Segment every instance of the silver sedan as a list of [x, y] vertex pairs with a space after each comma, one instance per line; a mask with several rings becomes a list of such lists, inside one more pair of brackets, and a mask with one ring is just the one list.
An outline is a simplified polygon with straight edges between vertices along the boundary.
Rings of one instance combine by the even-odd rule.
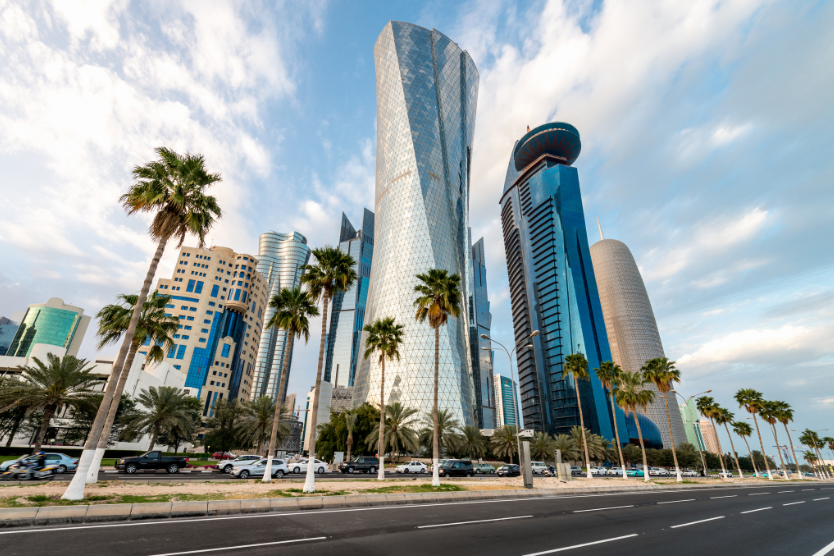
[[[247, 465], [242, 465], [234, 467], [230, 474], [234, 477], [242, 479], [246, 479], [250, 477], [263, 477], [268, 459], [264, 458]], [[285, 460], [273, 459], [271, 467], [272, 476], [279, 479], [289, 472]]]

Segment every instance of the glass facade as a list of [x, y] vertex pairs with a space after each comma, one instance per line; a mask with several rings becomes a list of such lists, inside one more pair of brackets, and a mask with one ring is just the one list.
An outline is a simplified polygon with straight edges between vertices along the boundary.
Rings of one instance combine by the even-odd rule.
[[342, 251], [351, 255], [356, 262], [353, 269], [359, 277], [350, 290], [336, 294], [333, 299], [327, 341], [324, 379], [334, 386], [353, 386], [364, 318], [372, 264], [374, 237], [374, 214], [365, 208], [363, 218], [362, 228], [357, 232], [343, 213], [342, 218], [339, 247]]
[[495, 395], [493, 385], [493, 354], [490, 340], [481, 338], [481, 333], [490, 336], [491, 317], [487, 286], [485, 260], [484, 241], [482, 237], [472, 247], [472, 260], [469, 291], [470, 342], [477, 415], [479, 428], [491, 429], [496, 425], [495, 404]]
[[516, 425], [523, 426], [518, 420], [517, 403], [517, 397], [513, 381], [502, 375], [494, 375], [493, 382], [494, 387], [495, 411], [495, 428], [507, 425], [514, 426]]
[[[659, 449], [663, 448], [663, 441], [660, 428], [649, 418], [645, 414], [637, 413], [644, 444], [647, 449]], [[637, 427], [635, 423], [633, 413], [626, 418], [627, 430], [630, 443], [636, 446], [640, 446]]]
[[[310, 255], [310, 249], [304, 236], [296, 232], [286, 233], [267, 232], [260, 236], [257, 270], [266, 280], [266, 310], [263, 320], [264, 326], [256, 358], [251, 399], [266, 395], [276, 399], [279, 395], [278, 391], [285, 357], [289, 357], [291, 366], [292, 351], [289, 347], [288, 335], [282, 330], [265, 328], [275, 312], [268, 307], [269, 300], [282, 289], [299, 287], [302, 271], [300, 267], [308, 263]], [[288, 375], [291, 367], [287, 368]]]
[[19, 324], [5, 317], [0, 317], [0, 356], [5, 356], [7, 353], [10, 346], [19, 327]]
[[30, 306], [27, 311], [10, 344], [6, 355], [18, 357], [29, 357], [34, 344], [44, 344], [62, 347], [68, 349], [73, 339], [83, 315], [73, 311], [44, 306]]
[[690, 398], [687, 404], [679, 404], [680, 415], [685, 431], [686, 441], [702, 451], [706, 451], [706, 446], [698, 423], [699, 419], [699, 414], [694, 399]]
[[[374, 258], [366, 307], [366, 322], [390, 316], [405, 327], [401, 361], [386, 363], [386, 401], [399, 402], [423, 413], [432, 410], [434, 391], [434, 330], [425, 323], [416, 323], [413, 303], [416, 275], [437, 267], [462, 276], [462, 314], [440, 329], [439, 408], [448, 410], [463, 426], [478, 424], [470, 350], [468, 293], [471, 253], [468, 236], [470, 183], [469, 179], [479, 75], [470, 55], [441, 33], [404, 22], [389, 22], [378, 37], [374, 50], [377, 90], [377, 130]], [[379, 364], [375, 358], [359, 362], [355, 383], [354, 403], [379, 403]], [[359, 353], [364, 353], [364, 333]]]
[[[523, 346], [532, 342], [534, 349], [519, 348], [517, 356], [523, 417], [526, 428], [561, 434], [580, 424], [577, 395], [581, 397], [585, 427], [613, 441], [613, 421], [606, 393], [592, 371], [611, 357], [593, 267], [590, 256], [577, 170], [569, 165], [578, 157], [580, 147], [578, 131], [567, 123], [550, 123], [533, 129], [517, 142], [510, 160], [503, 194], [500, 203], [516, 343]], [[588, 361], [591, 379], [578, 383], [561, 377], [565, 356], [582, 352]], [[628, 442], [623, 413], [616, 410], [621, 442]], [[536, 330], [541, 334], [530, 339], [530, 334]]]

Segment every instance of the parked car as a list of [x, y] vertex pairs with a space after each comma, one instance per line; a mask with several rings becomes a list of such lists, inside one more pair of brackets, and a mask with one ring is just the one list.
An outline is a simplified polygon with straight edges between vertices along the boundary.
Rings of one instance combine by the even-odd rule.
[[669, 472], [666, 469], [662, 468], [653, 467], [649, 467], [649, 475], [652, 476], [669, 476]]
[[594, 476], [607, 476], [608, 472], [606, 468], [602, 467], [591, 467], [591, 474]]
[[438, 472], [440, 477], [446, 477], [461, 476], [470, 477], [474, 475], [473, 465], [471, 461], [463, 460], [447, 460], [442, 467], [440, 467]]
[[248, 464], [256, 462], [264, 456], [254, 455], [243, 455], [231, 460], [223, 460], [217, 465], [217, 469], [224, 473], [230, 473], [234, 467]]
[[395, 472], [404, 474], [415, 473], [423, 474], [427, 473], [427, 466], [421, 462], [417, 461], [412, 461], [407, 463], [400, 465], [395, 468]]
[[[719, 478], [733, 478], [733, 474], [730, 472], [719, 472], [718, 475]], [[765, 473], [760, 476], [762, 476], [768, 479], [768, 475], [769, 474]]]
[[[264, 458], [235, 466], [231, 471], [231, 476], [242, 479], [246, 479], [250, 477], [263, 477], [268, 459]], [[273, 459], [271, 466], [271, 472], [272, 476], [279, 479], [289, 472], [287, 464], [284, 460], [278, 459]]]
[[628, 477], [644, 477], [644, 473], [643, 469], [631, 468], [633, 469], [628, 469], [627, 474]]
[[685, 471], [681, 472], [682, 477], [698, 477], [699, 475], [700, 474], [696, 471], [689, 470]]
[[[63, 473], [67, 471], [76, 469], [78, 464], [78, 460], [62, 453], [45, 452], [46, 466], [55, 466], [55, 473]], [[28, 463], [38, 459], [38, 455], [22, 456], [16, 459], [7, 461], [0, 464], [0, 471], [6, 471], [11, 465], [19, 463]]]
[[[295, 463], [288, 467], [292, 473], [298, 474], [299, 473], [306, 473], [309, 461], [310, 460], [306, 459]], [[329, 465], [325, 462], [315, 459], [314, 462], [314, 467], [315, 473], [319, 473], [321, 474], [326, 473], [329, 469]]]
[[531, 466], [533, 474], [538, 474], [543, 475], [547, 472], [548, 466], [542, 461], [532, 461]]
[[352, 474], [358, 472], [368, 473], [372, 474], [376, 472], [379, 467], [379, 461], [377, 457], [373, 456], [358, 456], [353, 458], [350, 462], [343, 462], [339, 464], [338, 468], [341, 473], [345, 473]]
[[[439, 459], [438, 462], [438, 469], [442, 468], [444, 464], [449, 460], [446, 459]], [[433, 471], [433, 467], [429, 465], [429, 469]]]
[[584, 473], [582, 469], [580, 467], [576, 466], [571, 466], [571, 475], [574, 476], [582, 476]]
[[515, 464], [506, 464], [497, 469], [497, 476], [508, 477], [520, 476], [520, 469], [519, 465]]
[[608, 469], [608, 475], [611, 476], [617, 476], [622, 477], [623, 475], [623, 468], [619, 467], [613, 467]]
[[212, 454], [211, 459], [220, 460], [226, 460], [235, 459], [236, 455], [230, 452], [216, 452]]
[[476, 474], [495, 474], [496, 470], [495, 467], [487, 463], [476, 463], [472, 465]]
[[152, 451], [135, 457], [121, 458], [116, 465], [117, 470], [123, 470], [128, 474], [132, 474], [140, 470], [156, 470], [163, 469], [172, 474], [176, 473], [187, 465], [189, 458], [182, 456], [162, 456], [162, 451]]

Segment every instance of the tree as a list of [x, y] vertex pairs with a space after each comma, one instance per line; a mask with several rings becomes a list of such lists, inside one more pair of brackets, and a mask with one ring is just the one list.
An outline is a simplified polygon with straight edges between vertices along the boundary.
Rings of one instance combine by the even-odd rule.
[[721, 465], [722, 473], [726, 474], [726, 468], [723, 457], [723, 451], [721, 448], [720, 439], [718, 439], [717, 430], [715, 427], [714, 419], [720, 412], [720, 407], [711, 396], [701, 396], [696, 401], [696, 406], [699, 412], [705, 417], [709, 418], [714, 430], [716, 431], [716, 440], [718, 444], [718, 455]]
[[[415, 409], [405, 407], [399, 402], [386, 406], [385, 417], [386, 426], [384, 437], [380, 435], [380, 423], [376, 424], [366, 439], [366, 443], [371, 449], [375, 448], [380, 455], [390, 448], [392, 455], [397, 455], [404, 450], [409, 453], [415, 453], [419, 449], [418, 434], [412, 427], [414, 417], [419, 411]], [[380, 457], [380, 467], [384, 464]], [[379, 446], [382, 440], [382, 447]]]
[[416, 277], [420, 283], [414, 287], [414, 291], [418, 295], [413, 304], [417, 308], [415, 319], [422, 323], [428, 320], [429, 325], [434, 329], [435, 337], [434, 391], [433, 404], [433, 439], [432, 443], [433, 473], [432, 486], [439, 486], [439, 460], [440, 450], [438, 397], [439, 379], [439, 335], [440, 327], [445, 325], [448, 321], [449, 316], [458, 317], [461, 313], [460, 275], [456, 274], [450, 274], [444, 269], [430, 269], [428, 273], [418, 274]]
[[626, 459], [631, 466], [633, 463], [643, 457], [643, 451], [640, 447], [630, 443], [623, 448], [623, 454]]
[[346, 442], [347, 446], [346, 460], [351, 462], [351, 453], [353, 442], [353, 431], [355, 427], [358, 417], [358, 413], [355, 411], [345, 412], [345, 423], [347, 431], [347, 438]]
[[[377, 319], [373, 324], [364, 325], [363, 330], [369, 334], [366, 340], [366, 349], [364, 356], [366, 360], [375, 352], [379, 352], [379, 362], [381, 366], [380, 389], [380, 408], [385, 407], [385, 360], [400, 360], [399, 348], [402, 342], [403, 326], [396, 323], [394, 318], [389, 317], [381, 319]], [[378, 480], [382, 482], [385, 478], [384, 465], [384, 458], [386, 442], [384, 442], [384, 419], [381, 411], [380, 420], [377, 429], [379, 437], [376, 443], [379, 448], [379, 461]], [[417, 412], [417, 410], [408, 409], [412, 414]], [[398, 409], [401, 413], [405, 409], [400, 406]]]
[[580, 456], [580, 452], [577, 444], [572, 437], [566, 434], [559, 434], [554, 437], [553, 450], [560, 450], [563, 461], [576, 461]]
[[641, 430], [637, 414], [638, 409], [645, 411], [646, 407], [654, 400], [654, 392], [643, 388], [646, 382], [641, 373], [624, 371], [620, 377], [620, 386], [616, 393], [616, 400], [618, 405], [624, 410], [626, 414], [632, 413], [638, 432], [638, 437], [643, 455], [644, 477], [645, 482], [649, 481], [648, 465], [646, 457], [646, 452]]
[[625, 463], [622, 448], [622, 444], [619, 439], [617, 420], [617, 415], [615, 407], [613, 390], [617, 386], [622, 369], [620, 366], [615, 364], [611, 361], [605, 361], [601, 363], [599, 368], [594, 369], [597, 377], [602, 385], [606, 390], [610, 401], [616, 442], [620, 461], [620, 465], [623, 470], [623, 476], [624, 480], [628, 480], [628, 476], [625, 472]]
[[[62, 440], [65, 444], [84, 443], [91, 430], [99, 407], [103, 397], [102, 393], [98, 392], [90, 396], [90, 402], [78, 405], [73, 412], [69, 424], [64, 433]], [[118, 406], [114, 422], [106, 439], [108, 448], [112, 446], [117, 442], [124, 439], [123, 434], [130, 420], [134, 418], [138, 410], [135, 400], [124, 394]]]
[[752, 427], [748, 424], [744, 422], [732, 422], [733, 429], [735, 433], [743, 439], [748, 449], [753, 470], [756, 477], [759, 477], [758, 472], [755, 466], [755, 462], [753, 459], [753, 453], [750, 449], [747, 439], [752, 433]]
[[779, 443], [775, 425], [777, 421], [777, 416], [779, 413], [780, 407], [779, 402], [771, 401], [762, 401], [760, 406], [759, 413], [763, 419], [770, 424], [774, 435], [774, 440], [776, 441], [777, 453], [778, 454], [781, 466], [785, 474], [784, 479], [789, 480], [788, 472], [785, 466], [781, 451], [779, 447]]
[[[251, 446], [251, 439], [245, 435], [244, 422], [247, 416], [247, 408], [236, 399], [231, 400], [221, 399], [212, 404], [210, 416], [205, 423], [207, 431], [203, 437], [202, 442], [207, 451], [213, 450], [225, 452], [248, 445]], [[279, 429], [279, 440], [281, 440], [281, 433], [284, 429]]]
[[[276, 407], [276, 400], [269, 396], [264, 395], [252, 400], [243, 401], [243, 408], [244, 412], [242, 421], [240, 425], [242, 436], [251, 444], [255, 444], [257, 454], [263, 454], [266, 442], [269, 438], [267, 431], [272, 431]], [[279, 423], [277, 436], [284, 438], [290, 433], [289, 427], [284, 423]], [[281, 415], [289, 415], [285, 405], [280, 410]], [[276, 443], [281, 444], [278, 440], [276, 437]], [[269, 452], [274, 453], [273, 448]]]
[[699, 463], [699, 455], [697, 449], [693, 444], [687, 442], [683, 442], [677, 445], [677, 453], [678, 461], [683, 468], [697, 468]]
[[587, 439], [585, 434], [584, 417], [582, 409], [580, 387], [579, 380], [588, 380], [590, 377], [588, 370], [588, 363], [583, 353], [575, 353], [565, 357], [561, 377], [564, 381], [569, 377], [573, 379], [577, 402], [583, 441], [587, 474], [587, 478], [591, 479], [592, 475], [588, 450]]
[[189, 414], [190, 418], [175, 420], [172, 425], [164, 429], [158, 437], [158, 443], [163, 446], [174, 446], [174, 453], [178, 453], [179, 446], [184, 442], [195, 440], [197, 431], [201, 420], [202, 405], [199, 399], [189, 396], [184, 401], [182, 412]]
[[[332, 462], [336, 451], [347, 452], [348, 456], [367, 455], [372, 455], [376, 453], [363, 442], [358, 442], [354, 449], [353, 444], [353, 438], [363, 439], [369, 435], [379, 420], [379, 411], [373, 406], [366, 402], [360, 406], [349, 411], [331, 415], [330, 422], [320, 426], [317, 443], [319, 459]], [[349, 432], [347, 424], [347, 420], [353, 416], [354, 421]]]
[[185, 431], [192, 427], [196, 427], [196, 423], [192, 423], [193, 416], [189, 400], [191, 396], [184, 390], [174, 387], [162, 386], [158, 388], [151, 386], [146, 390], [142, 389], [136, 401], [145, 409], [139, 411], [137, 416], [128, 424], [128, 429], [138, 435], [150, 435], [150, 441], [148, 451], [152, 451], [160, 435], [173, 429]]
[[494, 454], [500, 458], [509, 457], [511, 463], [513, 463], [513, 454], [517, 452], [515, 428], [509, 424], [494, 430], [493, 435], [490, 440], [490, 446]]
[[[582, 430], [579, 426], [573, 426], [570, 432], [571, 436], [575, 442], [580, 451], [580, 455], [583, 460], [590, 460], [599, 461], [604, 460], [609, 456], [603, 441], [608, 442], [600, 436], [593, 434], [587, 429]], [[588, 453], [587, 458], [583, 446], [587, 448]]]
[[[761, 408], [764, 401], [760, 392], [752, 389], [740, 389], [735, 396], [735, 400], [739, 403], [739, 407], [742, 407], [752, 414], [757, 434], [763, 454], [766, 453], [764, 447], [756, 416]], [[770, 471], [766, 457], [765, 460], [765, 466], [769, 480], [773, 480], [773, 475]]]
[[471, 459], [476, 459], [483, 458], [487, 451], [487, 441], [477, 426], [470, 425], [462, 427], [459, 439], [460, 447], [465, 456]]
[[777, 420], [783, 424], [790, 443], [792, 456], [797, 467], [797, 471], [801, 479], [805, 477], [798, 471], [799, 460], [797, 459], [792, 440], [788, 427], [788, 423], [793, 421], [793, 410], [787, 402], [780, 401], [776, 402], [778, 405], [776, 416]]
[[554, 440], [549, 434], [540, 431], [535, 433], [530, 443], [531, 456], [539, 460], [546, 461], [555, 461], [554, 448]]
[[208, 173], [203, 156], [189, 154], [181, 155], [168, 148], [162, 147], [155, 150], [160, 159], [133, 168], [134, 182], [125, 194], [119, 199], [129, 216], [138, 213], [154, 213], [148, 233], [157, 241], [157, 247], [136, 302], [122, 345], [112, 369], [112, 375], [74, 477], [62, 498], [69, 500], [79, 500], [84, 498], [84, 487], [97, 444], [115, 395], [121, 372], [130, 372], [123, 367], [157, 268], [169, 239], [178, 240], [178, 248], [189, 234], [197, 236], [199, 247], [204, 245], [206, 235], [216, 221], [222, 215], [215, 198], [206, 194], [206, 189], [221, 180], [221, 175]]
[[[322, 327], [314, 396], [308, 417], [310, 430], [315, 432], [309, 436], [309, 457], [311, 462], [315, 457], [315, 450], [317, 431], [316, 423], [319, 400], [327, 333], [328, 305], [334, 294], [349, 290], [357, 279], [357, 274], [354, 268], [356, 262], [353, 257], [337, 248], [327, 246], [323, 248], [314, 249], [312, 253], [316, 260], [316, 264], [308, 264], [303, 266], [304, 273], [301, 277], [301, 281], [307, 288], [313, 299], [322, 299]], [[315, 484], [314, 465], [309, 465], [307, 471], [303, 492], [310, 493], [315, 492]]]
[[816, 432], [809, 429], [805, 429], [799, 439], [802, 444], [810, 448], [817, 457], [816, 462], [818, 462], [817, 468], [820, 477], [825, 478], [826, 474], [824, 468], [821, 463], [824, 460], [818, 450], [823, 443]]
[[453, 448], [456, 439], [460, 428], [460, 424], [458, 420], [453, 417], [450, 410], [444, 409], [437, 412], [437, 416], [435, 421], [434, 413], [424, 413], [422, 421], [422, 427], [419, 437], [419, 443], [426, 447], [433, 446], [436, 437], [439, 449], [446, 451]]
[[734, 414], [727, 409], [717, 406], [716, 405], [715, 419], [719, 424], [723, 424], [730, 440], [732, 453], [740, 478], [743, 478], [743, 476], [736, 452], [734, 448], [734, 444], [730, 433], [728, 424], [732, 422], [734, 418]]
[[675, 448], [675, 442], [671, 422], [671, 418], [668, 401], [668, 392], [672, 390], [673, 384], [680, 382], [680, 370], [676, 369], [674, 361], [670, 361], [665, 357], [653, 359], [647, 362], [641, 369], [644, 373], [645, 379], [654, 383], [658, 390], [663, 394], [667, 418], [668, 429], [671, 441], [671, 449], [676, 472], [676, 478], [677, 482], [682, 482], [682, 478]]
[[18, 407], [25, 407], [27, 415], [37, 410], [43, 412], [40, 428], [34, 443], [33, 454], [40, 451], [52, 418], [57, 410], [63, 406], [73, 409], [89, 404], [94, 393], [93, 389], [97, 382], [97, 378], [90, 374], [90, 368], [85, 368], [88, 361], [70, 356], [58, 357], [52, 354], [47, 354], [47, 365], [36, 357], [31, 358], [36, 366], [21, 366], [21, 379], [18, 383], [5, 388], [0, 399], [0, 411], [6, 411]]
[[318, 310], [308, 293], [303, 291], [296, 287], [291, 289], [284, 288], [269, 301], [269, 310], [274, 311], [267, 323], [267, 328], [284, 330], [287, 334], [288, 344], [285, 354], [277, 398], [279, 402], [275, 404], [266, 466], [262, 482], [271, 482], [272, 478], [271, 468], [274, 454], [278, 445], [278, 438], [280, 431], [280, 412], [285, 400], [289, 369], [290, 356], [293, 352], [294, 339], [303, 337], [306, 344], [309, 340], [309, 318], [319, 315]]
[[[8, 435], [5, 447], [10, 447], [13, 440], [18, 433], [23, 422], [27, 415], [27, 408], [21, 405], [16, 405], [4, 411], [0, 411], [0, 439]], [[0, 376], [0, 400], [5, 398], [4, 392], [8, 389], [19, 385], [18, 379], [5, 376]]]

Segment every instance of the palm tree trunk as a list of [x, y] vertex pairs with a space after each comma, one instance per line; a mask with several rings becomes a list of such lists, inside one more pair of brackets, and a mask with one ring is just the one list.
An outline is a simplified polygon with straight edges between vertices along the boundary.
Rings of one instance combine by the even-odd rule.
[[108, 412], [107, 419], [101, 433], [87, 476], [86, 483], [91, 484], [97, 482], [98, 475], [102, 458], [107, 448], [114, 423], [123, 392], [134, 360], [140, 344], [134, 341], [131, 345], [128, 355], [123, 368], [124, 372], [119, 373], [118, 384], [110, 408]]
[[671, 449], [673, 454], [673, 458], [676, 470], [677, 482], [682, 482], [682, 478], [676, 454], [676, 450], [674, 438], [671, 423], [671, 418], [668, 404], [668, 400], [667, 393], [663, 392], [664, 396], [664, 400], [667, 416], [667, 420], [669, 428], [670, 439], [672, 444]]
[[158, 431], [158, 427], [154, 426], [151, 430], [150, 444], [148, 449], [147, 450], [148, 452], [152, 451], [154, 447], [159, 433]]
[[314, 465], [317, 430], [317, 414], [320, 396], [322, 373], [324, 362], [325, 344], [327, 329], [328, 305], [330, 294], [326, 291], [323, 296], [322, 326], [318, 367], [317, 372], [315, 386], [315, 391], [312, 406], [308, 415], [310, 437], [307, 472], [303, 492], [307, 493], [311, 493], [315, 492], [315, 472]]
[[112, 368], [112, 378], [105, 391], [105, 395], [100, 405], [92, 428], [85, 444], [75, 475], [63, 495], [61, 499], [72, 500], [80, 500], [84, 498], [84, 489], [88, 472], [113, 399], [120, 374], [124, 371], [124, 364], [134, 337], [143, 306], [145, 302], [158, 266], [168, 240], [165, 236], [159, 242], [155, 253], [148, 270], [128, 327], [125, 333], [125, 338]]
[[649, 468], [647, 462], [647, 458], [643, 440], [642, 433], [637, 416], [637, 411], [635, 408], [634, 413], [634, 418], [637, 428], [638, 432], [638, 436], [641, 448], [642, 454], [644, 477], [644, 482], [649, 482]]
[[759, 476], [753, 455], [748, 442], [745, 437], [741, 437], [743, 438], [748, 449], [748, 453], [750, 457], [754, 470], [754, 474], [757, 479]]
[[36, 454], [40, 451], [49, 428], [50, 421], [54, 414], [56, 408], [52, 406], [47, 406], [44, 411], [44, 415], [40, 429], [36, 438], [32, 454]]
[[822, 473], [822, 477], [826, 479], [831, 478], [827, 470], [826, 471], [824, 460], [820, 451], [816, 445], [813, 447], [818, 457], [819, 467]]
[[728, 435], [731, 445], [731, 449], [740, 478], [743, 478], [743, 476], [738, 460], [736, 452], [734, 448], [734, 444], [731, 437], [727, 422], [725, 421], [724, 423], [726, 431]]
[[11, 431], [10, 430], [10, 435], [5, 445], [7, 448], [11, 446], [12, 442], [18, 431], [24, 417], [25, 413], [21, 412], [20, 411], [14, 419]]
[[438, 420], [438, 397], [439, 375], [439, 325], [435, 327], [435, 358], [433, 406], [433, 436], [432, 447], [433, 451], [432, 480], [432, 486], [440, 487], [439, 474], [439, 443]]
[[621, 443], [619, 439], [617, 422], [616, 413], [613, 394], [609, 390], [609, 397], [611, 405], [614, 424], [615, 436], [615, 440], [617, 444], [620, 461], [624, 480], [628, 479], [626, 471]]
[[796, 473], [800, 476], [801, 480], [805, 478], [799, 468], [799, 463], [795, 453], [794, 448], [790, 434], [786, 423], [783, 423], [784, 426], [789, 439], [789, 442], [791, 447], [791, 451], [796, 467]]
[[294, 337], [288, 330], [288, 340], [287, 349], [284, 355], [283, 367], [276, 402], [275, 411], [269, 445], [269, 452], [267, 455], [267, 462], [262, 480], [262, 482], [271, 482], [272, 476], [271, 467], [274, 455], [276, 451], [277, 435], [280, 424], [281, 409], [283, 402], [287, 381], [287, 376], [290, 356], [294, 341]]
[[776, 441], [777, 452], [779, 456], [780, 462], [782, 469], [785, 474], [784, 480], [789, 480], [788, 472], [785, 466], [780, 447], [776, 430], [775, 423], [770, 423], [773, 431], [775, 441]]
[[[717, 434], [717, 430], [714, 425], [714, 420], [711, 416], [710, 419], [711, 423], [716, 435], [716, 440], [718, 444], [719, 456], [722, 468], [722, 472], [725, 476], [727, 474], [726, 469], [725, 462], [723, 456], [723, 448], [721, 447], [720, 440]], [[724, 478], [721, 479], [724, 480]]]
[[773, 480], [773, 477], [768, 465], [767, 458], [764, 448], [762, 439], [760, 431], [757, 424], [756, 413], [753, 413], [753, 418], [761, 448], [764, 462], [767, 472], [769, 480]]
[[346, 444], [347, 443], [346, 457], [346, 461], [349, 462], [351, 461], [351, 449], [353, 441], [353, 437], [352, 430], [348, 433]]
[[577, 398], [582, 436], [584, 448], [587, 476], [588, 479], [592, 479], [592, 475], [590, 467], [590, 455], [588, 451], [586, 435], [585, 433], [584, 420], [581, 403], [581, 398], [579, 388], [579, 380], [574, 376], [574, 381]]
[[384, 436], [385, 405], [384, 398], [385, 365], [385, 357], [384, 353], [381, 357], [381, 373], [380, 396], [380, 413], [379, 436], [379, 462], [380, 466], [378, 472], [378, 481], [385, 481], [384, 468], [384, 457], [385, 453]]

